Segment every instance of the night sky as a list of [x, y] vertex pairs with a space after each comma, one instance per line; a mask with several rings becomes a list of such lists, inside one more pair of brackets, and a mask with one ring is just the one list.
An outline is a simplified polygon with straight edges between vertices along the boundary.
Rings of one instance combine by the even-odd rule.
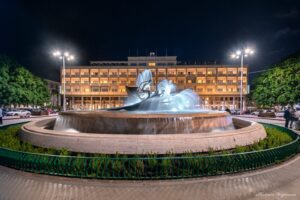
[[13, 58], [37, 75], [54, 80], [59, 80], [58, 70], [61, 62], [52, 57], [51, 51], [55, 49], [65, 49], [74, 53], [77, 59], [72, 65], [88, 65], [88, 60], [126, 60], [127, 56], [145, 55], [152, 51], [164, 56], [167, 48], [168, 55], [177, 55], [179, 60], [193, 62], [216, 61], [223, 64], [234, 64], [239, 62], [230, 60], [230, 52], [242, 46], [249, 46], [255, 48], [256, 54], [245, 61], [250, 67], [250, 71], [255, 71], [265, 69], [270, 65], [277, 62], [283, 57], [300, 50], [300, 0], [249, 1], [225, 0], [190, 1], [186, 0], [176, 1], [150, 0], [128, 1], [124, 0], [116, 1], [111, 0], [101, 1], [58, 1], [34, 0], [30, 1], [0, 0], [0, 53]]

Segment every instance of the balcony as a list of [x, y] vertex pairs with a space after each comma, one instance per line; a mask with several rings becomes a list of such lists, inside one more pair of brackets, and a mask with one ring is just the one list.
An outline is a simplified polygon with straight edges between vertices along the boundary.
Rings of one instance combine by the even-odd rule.
[[209, 85], [215, 85], [217, 83], [212, 81], [207, 81], [206, 84]]
[[80, 77], [80, 74], [72, 74], [71, 77]]
[[185, 84], [185, 81], [177, 81], [178, 87], [179, 89], [179, 85], [184, 84]]
[[228, 73], [227, 76], [229, 76], [234, 77], [238, 75], [235, 73]]
[[83, 85], [87, 85], [91, 84], [87, 81], [83, 82], [80, 83]]
[[222, 81], [218, 81], [217, 84], [220, 85], [226, 85], [227, 83]]
[[74, 82], [68, 83], [74, 85], [79, 85], [81, 83], [79, 81], [77, 82], [78, 81]]
[[197, 82], [197, 84], [201, 85], [205, 85], [207, 83], [205, 82]]
[[237, 83], [238, 82], [227, 81], [227, 85], [236, 85]]
[[197, 84], [194, 82], [190, 82], [192, 83], [186, 82], [186, 85], [189, 86], [195, 86]]
[[176, 77], [176, 74], [169, 74], [166, 76], [171, 77]]
[[87, 77], [85, 78], [89, 77], [89, 74], [81, 74], [81, 77]]
[[208, 73], [207, 76], [216, 76], [216, 73]]
[[109, 77], [112, 77], [117, 78], [119, 76], [116, 74], [110, 74]]

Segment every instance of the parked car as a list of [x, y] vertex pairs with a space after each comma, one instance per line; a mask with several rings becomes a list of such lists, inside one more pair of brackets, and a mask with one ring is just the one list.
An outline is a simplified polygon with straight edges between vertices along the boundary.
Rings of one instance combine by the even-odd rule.
[[33, 109], [32, 111], [32, 115], [48, 115], [49, 113], [47, 110], [42, 108], [43, 109]]
[[31, 116], [31, 112], [30, 112], [26, 110], [13, 110], [15, 111], [10, 111], [6, 113], [8, 117], [9, 116], [20, 116], [21, 118], [25, 117], [29, 117]]
[[5, 108], [2, 110], [2, 113], [3, 117], [7, 116], [7, 112], [11, 111], [10, 110]]
[[256, 117], [259, 113], [259, 111], [255, 111], [250, 114], [252, 115], [256, 115]]
[[280, 111], [275, 113], [276, 117], [283, 117], [284, 115], [284, 111]]
[[275, 118], [276, 117], [275, 112], [270, 111], [272, 110], [266, 110], [268, 111], [265, 110], [260, 112], [259, 111], [258, 117], [266, 117]]
[[240, 114], [240, 110], [231, 110], [231, 114], [234, 115], [239, 115]]

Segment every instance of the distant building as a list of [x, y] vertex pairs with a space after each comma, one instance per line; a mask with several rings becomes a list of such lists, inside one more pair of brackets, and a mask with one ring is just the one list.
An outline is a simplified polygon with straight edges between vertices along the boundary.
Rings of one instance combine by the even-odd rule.
[[[239, 109], [240, 81], [240, 67], [231, 65], [195, 65], [180, 64], [177, 60], [177, 56], [156, 56], [152, 52], [150, 56], [128, 57], [128, 61], [91, 61], [89, 66], [66, 66], [65, 81], [63, 78], [63, 72], [61, 69], [61, 81], [66, 83], [66, 93], [67, 105], [69, 109], [93, 109], [108, 108], [118, 106], [122, 106], [127, 95], [126, 90], [126, 86], [135, 86], [136, 79], [138, 74], [145, 69], [151, 69], [153, 77], [153, 84], [155, 85], [160, 81], [164, 79], [172, 80], [177, 86], [179, 90], [190, 88], [197, 92], [201, 98], [204, 107], [211, 109], [223, 109], [227, 107], [231, 109]], [[244, 98], [247, 93], [248, 79], [248, 66], [243, 67], [243, 90]]]
[[60, 99], [60, 82], [52, 81], [53, 80], [43, 79], [47, 82], [49, 91], [50, 91], [51, 96], [50, 103], [51, 101], [51, 105], [55, 106], [59, 106], [61, 105], [60, 102], [61, 102]]

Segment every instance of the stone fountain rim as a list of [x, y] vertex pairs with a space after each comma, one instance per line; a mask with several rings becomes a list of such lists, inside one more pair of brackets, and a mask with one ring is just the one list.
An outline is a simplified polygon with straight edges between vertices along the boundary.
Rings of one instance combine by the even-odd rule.
[[116, 118], [196, 118], [194, 117], [201, 118], [222, 117], [231, 115], [228, 112], [224, 111], [210, 111], [200, 112], [180, 113], [175, 113], [177, 112], [171, 113], [172, 112], [166, 113], [156, 113], [152, 112], [148, 113], [138, 113], [127, 111], [116, 111], [100, 110], [98, 111], [72, 111], [60, 112], [60, 116], [61, 115], [67, 116], [66, 115], [90, 117], [94, 118], [95, 117]]
[[20, 136], [22, 140], [37, 146], [48, 148], [66, 148], [71, 151], [77, 152], [94, 153], [115, 154], [116, 152], [122, 154], [144, 154], [150, 152], [160, 154], [164, 154], [170, 151], [176, 153], [209, 151], [210, 148], [217, 150], [234, 148], [237, 146], [243, 146], [252, 144], [266, 137], [266, 133], [264, 127], [259, 123], [233, 118], [239, 123], [243, 124], [244, 128], [228, 131], [224, 131], [220, 134], [219, 132], [203, 134], [204, 133], [182, 134], [162, 134], [158, 135], [106, 134], [82, 133], [71, 133], [45, 129], [48, 123], [56, 119], [52, 118], [27, 123], [22, 126]]
[[[245, 120], [241, 120], [248, 124], [244, 127], [239, 129], [229, 130], [225, 130], [221, 132], [215, 131], [217, 132], [188, 133], [166, 134], [131, 134], [129, 133], [125, 134], [101, 133], [79, 132], [70, 132], [58, 130], [48, 129], [43, 125], [39, 125], [39, 123], [45, 123], [45, 122], [49, 123], [55, 121], [55, 117], [50, 119], [44, 119], [27, 123], [21, 126], [21, 130], [27, 131], [34, 132], [38, 134], [43, 134], [56, 136], [60, 135], [61, 136], [73, 137], [92, 138], [97, 138], [114, 136], [116, 138], [121, 138], [125, 137], [132, 138], [144, 138], [151, 137], [159, 139], [159, 138], [170, 137], [170, 136], [175, 137], [184, 138], [187, 134], [190, 137], [194, 137], [211, 138], [218, 137], [231, 136], [248, 133], [250, 131], [256, 130], [262, 127], [259, 123]], [[235, 117], [234, 120], [238, 120]]]

